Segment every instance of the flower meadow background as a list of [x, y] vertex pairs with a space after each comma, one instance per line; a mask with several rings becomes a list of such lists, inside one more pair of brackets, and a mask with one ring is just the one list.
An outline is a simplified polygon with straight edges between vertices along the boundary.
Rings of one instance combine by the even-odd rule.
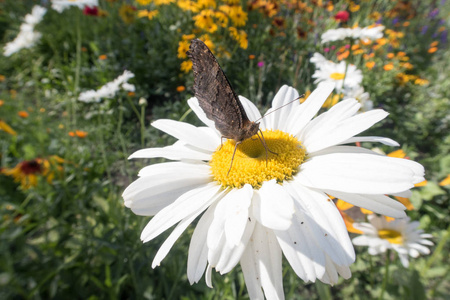
[[[124, 207], [121, 195], [125, 187], [134, 180], [139, 169], [160, 159], [130, 161], [126, 158], [137, 149], [171, 144], [174, 139], [151, 127], [150, 122], [162, 118], [183, 120], [199, 126], [199, 121], [189, 110], [186, 100], [193, 96], [192, 66], [185, 53], [194, 37], [202, 39], [215, 54], [237, 93], [250, 99], [264, 111], [282, 84], [291, 85], [307, 96], [322, 81], [331, 79], [344, 84], [325, 104], [324, 111], [344, 97], [352, 96], [363, 102], [364, 109], [382, 108], [390, 113], [389, 117], [366, 135], [388, 136], [401, 144], [401, 148], [379, 147], [378, 151], [393, 155], [416, 160], [425, 166], [427, 180], [414, 190], [410, 200], [401, 199], [408, 207], [407, 216], [420, 222], [420, 228], [433, 235], [430, 255], [411, 258], [409, 267], [405, 268], [393, 251], [372, 257], [365, 247], [356, 246], [357, 260], [352, 266], [352, 277], [332, 287], [319, 282], [305, 284], [286, 266], [283, 275], [286, 299], [360, 299], [367, 298], [394, 299], [450, 299], [449, 237], [450, 137], [450, 57], [448, 38], [450, 6], [448, 1], [281, 1], [197, 0], [75, 1], [67, 8], [62, 1], [0, 0], [0, 7], [0, 205], [0, 299], [65, 299], [248, 299], [243, 277], [238, 268], [226, 275], [213, 274], [214, 289], [207, 288], [204, 281], [190, 286], [186, 274], [186, 261], [190, 235], [183, 234], [159, 268], [151, 269], [151, 260], [168, 233], [144, 245], [138, 237], [149, 219], [135, 215]], [[350, 37], [341, 30], [324, 33], [331, 29], [376, 26], [385, 26], [381, 33]], [[337, 203], [351, 229], [351, 220], [365, 222], [366, 212]], [[35, 4], [46, 9], [33, 10]]]

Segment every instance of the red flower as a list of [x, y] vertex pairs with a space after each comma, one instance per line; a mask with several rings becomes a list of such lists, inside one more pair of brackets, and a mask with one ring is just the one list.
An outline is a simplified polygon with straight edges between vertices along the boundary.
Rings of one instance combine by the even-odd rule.
[[346, 22], [349, 18], [349, 13], [346, 11], [339, 11], [334, 17], [335, 20], [342, 22]]
[[99, 16], [99, 11], [98, 7], [94, 6], [93, 7], [85, 6], [83, 10], [83, 14], [86, 15], [95, 16]]

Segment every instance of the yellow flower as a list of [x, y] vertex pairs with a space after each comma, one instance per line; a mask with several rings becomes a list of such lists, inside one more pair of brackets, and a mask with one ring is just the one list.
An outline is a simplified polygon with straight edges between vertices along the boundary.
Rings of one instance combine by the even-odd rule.
[[182, 35], [182, 39], [185, 40], [191, 40], [195, 38], [195, 35], [194, 34], [191, 34], [187, 35]]
[[246, 24], [247, 18], [247, 13], [243, 11], [241, 6], [234, 6], [230, 8], [230, 10], [229, 15], [234, 25], [240, 27], [238, 26], [243, 26]]
[[372, 12], [369, 16], [369, 18], [375, 21], [379, 20], [381, 18], [381, 14], [378, 12]]
[[136, 14], [136, 8], [130, 5], [124, 4], [119, 8], [119, 15], [123, 21], [123, 22], [127, 24], [131, 24], [134, 20], [134, 18]]
[[355, 4], [354, 2], [351, 2], [349, 8], [349, 9], [351, 12], [355, 12], [359, 10], [360, 9], [360, 5]]
[[163, 5], [167, 5], [171, 3], [175, 2], [175, 0], [154, 0], [155, 5], [159, 6]]
[[230, 36], [239, 43], [240, 47], [244, 49], [247, 49], [248, 45], [248, 41], [246, 32], [243, 30], [239, 30], [239, 31], [234, 27], [229, 27]]
[[226, 27], [228, 24], [229, 20], [228, 16], [224, 13], [220, 11], [216, 11], [214, 15], [217, 20], [219, 23], [221, 27]]
[[198, 12], [199, 10], [198, 4], [193, 1], [187, 0], [180, 0], [176, 2], [179, 8], [180, 7], [183, 11], [187, 11]]
[[210, 9], [206, 10], [202, 10], [200, 13], [193, 17], [193, 18], [195, 22], [195, 26], [201, 29], [203, 29], [211, 33], [217, 31], [218, 27], [215, 23], [212, 17], [213, 15], [214, 17], [214, 11]]
[[177, 50], [178, 54], [177, 57], [181, 59], [183, 59], [187, 58], [187, 54], [186, 53], [189, 49], [190, 42], [186, 40], [184, 40], [179, 42], [178, 51]]
[[152, 0], [136, 0], [137, 3], [141, 5], [146, 5], [150, 4]]
[[5, 131], [5, 132], [10, 134], [11, 135], [17, 135], [17, 134], [7, 123], [2, 120], [0, 120], [0, 131]]
[[55, 175], [55, 171], [62, 171], [62, 167], [57, 164], [64, 163], [64, 160], [57, 156], [50, 156], [48, 159], [38, 158], [31, 160], [19, 162], [15, 167], [10, 169], [6, 168], [1, 171], [4, 175], [13, 177], [16, 182], [20, 182], [22, 189], [28, 189], [32, 187], [37, 186], [38, 180], [38, 176], [45, 177], [48, 183], [51, 183]]
[[337, 104], [340, 98], [339, 94], [334, 94], [336, 95], [331, 94], [323, 104], [322, 107], [325, 108], [330, 108], [336, 104]]
[[205, 8], [207, 7], [216, 8], [216, 1], [214, 0], [198, 0], [197, 3], [197, 4], [199, 7], [200, 8]]
[[192, 61], [188, 60], [189, 61], [183, 61], [181, 64], [181, 68], [180, 66], [181, 71], [186, 72], [184, 73], [188, 73], [192, 68]]
[[417, 78], [414, 83], [414, 84], [423, 86], [424, 85], [430, 84], [429, 83], [429, 81], [425, 79], [419, 78]]
[[152, 20], [157, 14], [158, 16], [158, 10], [152, 10], [150, 11], [146, 9], [144, 10], [139, 10], [137, 14], [137, 17], [140, 18], [146, 17], [150, 20]]

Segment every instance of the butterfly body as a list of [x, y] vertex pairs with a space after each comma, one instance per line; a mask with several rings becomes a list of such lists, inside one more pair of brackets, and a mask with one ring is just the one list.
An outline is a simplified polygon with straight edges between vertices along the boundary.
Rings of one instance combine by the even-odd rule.
[[[199, 39], [192, 40], [187, 56], [193, 61], [194, 83], [194, 92], [200, 106], [205, 113], [208, 119], [214, 121], [216, 129], [221, 133], [222, 138], [231, 139], [235, 141], [235, 148], [231, 160], [231, 165], [228, 174], [231, 170], [234, 158], [238, 145], [245, 140], [255, 135], [260, 139], [266, 150], [266, 162], [268, 149], [265, 143], [264, 138], [257, 122], [250, 121], [241, 102], [238, 97], [213, 54], [205, 44]], [[261, 138], [257, 133], [261, 132]]]
[[257, 134], [259, 129], [259, 123], [253, 122], [249, 120], [240, 101], [216, 59], [209, 49], [203, 42], [198, 39], [194, 39], [191, 43], [188, 55], [193, 62], [194, 82], [194, 91], [201, 107], [209, 119], [215, 122], [215, 126], [224, 138], [231, 139], [238, 143]]

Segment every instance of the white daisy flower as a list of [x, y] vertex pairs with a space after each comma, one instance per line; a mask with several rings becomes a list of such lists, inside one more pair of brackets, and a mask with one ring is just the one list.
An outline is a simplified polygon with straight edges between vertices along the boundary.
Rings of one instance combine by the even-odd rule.
[[433, 235], [424, 233], [419, 227], [420, 223], [416, 221], [410, 222], [409, 218], [398, 219], [388, 222], [384, 216], [368, 215], [369, 223], [354, 223], [353, 226], [363, 232], [363, 235], [356, 237], [352, 240], [353, 244], [359, 246], [369, 246], [368, 252], [372, 255], [377, 255], [385, 252], [389, 249], [395, 250], [398, 254], [402, 264], [406, 269], [409, 265], [408, 256], [416, 258], [421, 254], [427, 255], [431, 251], [425, 246], [431, 246], [434, 244], [428, 240]]
[[342, 61], [338, 64], [331, 61], [325, 60], [320, 60], [319, 56], [315, 55], [312, 59], [316, 66], [316, 70], [312, 77], [316, 79], [313, 83], [330, 82], [334, 83], [336, 88], [337, 92], [341, 92], [344, 88], [355, 88], [361, 85], [363, 77], [361, 70], [357, 69], [355, 65], [350, 64], [346, 65], [346, 62]]
[[[154, 216], [140, 235], [143, 242], [148, 242], [177, 223], [177, 225], [156, 254], [151, 267], [158, 266], [182, 233], [202, 213], [192, 236], [188, 254], [187, 275], [191, 284], [199, 281], [204, 273], [208, 286], [212, 286], [211, 273], [213, 268], [224, 275], [240, 263], [251, 299], [283, 299], [282, 260], [283, 255], [300, 278], [307, 282], [313, 282], [317, 279], [329, 284], [337, 283], [339, 275], [348, 279], [351, 275], [349, 267], [356, 257], [343, 220], [330, 195], [379, 213], [395, 217], [405, 217], [404, 206], [385, 194], [408, 194], [415, 183], [423, 180], [424, 168], [413, 161], [382, 156], [364, 148], [342, 145], [359, 141], [379, 142], [394, 146], [398, 144], [391, 139], [371, 136], [359, 137], [355, 136], [386, 117], [387, 113], [381, 109], [355, 115], [361, 106], [355, 99], [347, 99], [337, 104], [328, 111], [315, 118], [316, 114], [333, 89], [334, 84], [324, 84], [313, 92], [303, 104], [291, 101], [300, 95], [294, 88], [283, 86], [272, 101], [272, 108], [287, 106], [275, 111], [259, 121], [268, 148], [277, 154], [270, 153], [267, 160], [264, 146], [257, 138], [244, 140], [238, 147], [231, 170], [228, 174], [235, 142], [229, 139], [221, 144], [221, 135], [199, 106], [197, 98], [188, 99], [190, 107], [207, 127], [196, 127], [186, 123], [170, 120], [157, 120], [151, 125], [179, 139], [174, 145], [158, 148], [150, 148], [137, 151], [129, 158], [151, 158], [160, 157], [177, 161], [150, 165], [140, 171], [139, 178], [127, 187], [123, 194], [125, 205], [138, 215]], [[261, 116], [255, 105], [244, 97], [239, 97], [250, 120], [259, 120]]]
[[352, 28], [345, 28], [331, 29], [325, 32], [321, 36], [321, 42], [324, 43], [333, 41], [344, 40], [348, 38], [365, 41], [371, 40], [375, 40], [383, 37], [383, 31], [385, 27], [383, 26], [369, 26], [362, 28], [358, 27]]
[[94, 6], [98, 6], [98, 0], [51, 0], [52, 4], [52, 9], [53, 9], [60, 13], [71, 6], [76, 6], [81, 9], [82, 9], [86, 6], [90, 6], [90, 7]]
[[32, 12], [24, 17], [24, 23], [20, 27], [20, 31], [16, 38], [12, 41], [8, 43], [4, 46], [4, 56], [10, 56], [15, 53], [20, 51], [22, 49], [30, 48], [34, 46], [40, 39], [42, 35], [41, 33], [34, 31], [34, 26], [41, 22], [47, 10], [43, 7], [36, 5], [32, 8]]
[[127, 91], [135, 92], [135, 86], [126, 82], [135, 76], [132, 72], [125, 70], [123, 74], [118, 77], [114, 80], [104, 85], [97, 90], [90, 90], [80, 93], [78, 100], [84, 102], [88, 103], [95, 102], [100, 102], [102, 98], [111, 98], [115, 96], [115, 95], [121, 88]]
[[373, 109], [373, 103], [370, 99], [370, 96], [368, 92], [365, 92], [363, 87], [362, 86], [358, 86], [353, 88], [348, 88], [343, 90], [344, 98], [353, 98], [357, 100], [361, 105], [361, 107], [360, 111], [365, 112], [363, 111], [368, 111]]

